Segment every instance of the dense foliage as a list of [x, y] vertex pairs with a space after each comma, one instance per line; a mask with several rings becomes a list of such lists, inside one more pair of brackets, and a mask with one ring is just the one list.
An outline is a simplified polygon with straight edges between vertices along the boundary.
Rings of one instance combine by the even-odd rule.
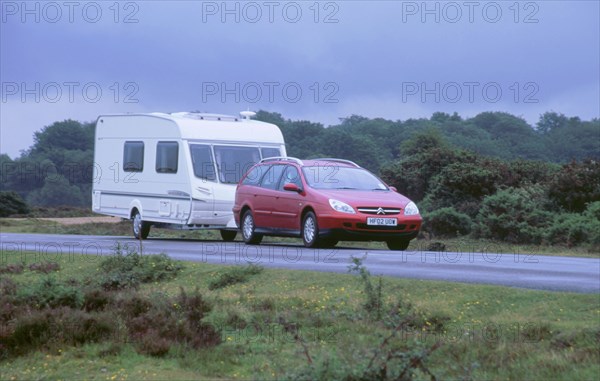
[[[419, 204], [425, 219], [424, 231], [434, 237], [474, 234], [478, 236], [515, 242], [581, 244], [598, 242], [585, 226], [593, 214], [589, 209], [591, 204], [600, 200], [600, 120], [585, 121], [553, 112], [542, 114], [536, 126], [531, 126], [523, 119], [504, 112], [485, 112], [464, 120], [459, 114], [434, 113], [429, 119], [394, 121], [379, 118], [371, 119], [355, 115], [341, 119], [339, 124], [325, 128], [322, 124], [308, 121], [292, 121], [277, 113], [259, 111], [256, 119], [279, 125], [285, 138], [288, 155], [304, 158], [337, 157], [352, 160], [380, 175], [383, 179]], [[0, 195], [2, 216], [27, 213], [27, 205], [42, 206], [71, 205], [89, 207], [91, 199], [94, 124], [67, 120], [52, 124], [35, 133], [33, 145], [14, 160], [5, 154], [0, 156]]]

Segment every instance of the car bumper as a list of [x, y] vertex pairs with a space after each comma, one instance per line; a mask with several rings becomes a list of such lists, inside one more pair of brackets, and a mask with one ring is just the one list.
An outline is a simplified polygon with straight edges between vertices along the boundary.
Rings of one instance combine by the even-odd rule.
[[[422, 219], [419, 215], [415, 216], [381, 216], [361, 214], [349, 215], [319, 215], [319, 235], [322, 237], [333, 237], [340, 240], [355, 240], [359, 241], [401, 239], [412, 239], [416, 237], [422, 225]], [[397, 226], [373, 226], [367, 225], [367, 217], [378, 217], [397, 218]]]

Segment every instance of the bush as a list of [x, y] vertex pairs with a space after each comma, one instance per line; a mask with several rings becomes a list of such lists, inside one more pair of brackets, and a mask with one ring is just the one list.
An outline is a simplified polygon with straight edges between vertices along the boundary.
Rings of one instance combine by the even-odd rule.
[[100, 283], [105, 290], [115, 290], [129, 288], [136, 288], [141, 283], [146, 283], [171, 279], [175, 277], [183, 267], [182, 265], [177, 263], [165, 254], [151, 255], [144, 256], [137, 253], [134, 249], [128, 248], [127, 253], [123, 255], [123, 247], [118, 244], [115, 248], [115, 255], [105, 259], [101, 262], [100, 267], [106, 275], [100, 279]]
[[29, 266], [29, 270], [32, 271], [47, 274], [53, 271], [59, 271], [61, 266], [57, 263], [53, 262], [41, 262], [39, 263], [33, 263]]
[[23, 303], [27, 304], [36, 308], [41, 309], [48, 307], [53, 308], [62, 306], [74, 308], [80, 308], [83, 304], [83, 296], [81, 292], [78, 288], [60, 283], [55, 279], [50, 277], [40, 281], [32, 286], [21, 291], [19, 297]]
[[113, 293], [108, 292], [101, 289], [91, 289], [84, 292], [83, 303], [83, 309], [88, 312], [95, 311], [100, 311], [104, 310], [106, 306], [114, 302]]
[[445, 207], [424, 215], [423, 230], [429, 233], [435, 237], [453, 237], [470, 234], [472, 221], [468, 215], [458, 212], [453, 207]]
[[107, 314], [92, 315], [82, 311], [64, 307], [31, 311], [27, 314], [19, 317], [15, 323], [14, 328], [4, 339], [7, 354], [20, 355], [35, 350], [50, 344], [61, 344], [74, 345], [100, 341], [108, 338], [115, 331], [114, 316]]
[[29, 208], [28, 206], [19, 194], [13, 191], [0, 191], [0, 217], [7, 217], [11, 215], [18, 214], [25, 214], [29, 213]]
[[574, 161], [563, 166], [561, 170], [555, 175], [550, 185], [549, 197], [560, 207], [569, 212], [583, 212], [587, 204], [600, 201], [600, 162], [591, 159], [581, 162]]
[[552, 222], [552, 215], [543, 209], [544, 194], [541, 188], [536, 186], [525, 188], [507, 188], [485, 198], [478, 215], [475, 230], [476, 235], [481, 237], [501, 240], [514, 243], [525, 243], [540, 244], [544, 237], [546, 229]]
[[459, 212], [475, 217], [480, 208], [483, 199], [495, 193], [507, 175], [508, 169], [505, 163], [498, 160], [478, 157], [473, 157], [464, 162], [453, 162], [445, 167], [431, 180], [430, 191], [424, 199], [423, 208], [431, 211], [447, 207], [453, 207]]
[[233, 284], [242, 283], [247, 281], [251, 275], [255, 275], [261, 273], [264, 269], [263, 267], [258, 265], [250, 264], [250, 265], [243, 267], [236, 266], [222, 273], [220, 273], [218, 277], [209, 283], [209, 290], [213, 290], [223, 288]]
[[561, 214], [556, 216], [552, 225], [548, 230], [546, 237], [547, 241], [551, 244], [562, 244], [569, 247], [576, 246], [587, 243], [595, 247], [600, 246], [600, 202], [595, 202], [588, 205], [588, 207], [583, 214], [567, 213]]
[[[126, 312], [124, 316], [130, 337], [135, 343], [138, 352], [155, 356], [161, 356], [167, 353], [171, 345], [178, 343], [187, 345], [193, 348], [199, 348], [217, 345], [221, 342], [221, 335], [213, 326], [202, 322], [205, 316], [211, 311], [212, 307], [201, 295], [197, 289], [189, 296], [182, 288], [179, 296], [173, 300], [158, 296], [154, 296], [152, 302], [139, 298], [133, 305], [137, 311], [131, 312]], [[136, 308], [141, 304], [143, 308]]]
[[13, 274], [20, 274], [24, 271], [24, 266], [21, 264], [6, 264], [8, 265], [4, 265], [0, 266], [0, 274], [8, 273]]

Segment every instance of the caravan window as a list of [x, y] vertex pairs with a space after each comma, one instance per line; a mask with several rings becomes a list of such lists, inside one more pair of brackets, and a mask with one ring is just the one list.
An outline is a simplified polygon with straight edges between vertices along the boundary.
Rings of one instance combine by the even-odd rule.
[[266, 148], [262, 147], [261, 150], [262, 158], [277, 157], [281, 156], [280, 150], [277, 148]]
[[144, 143], [140, 141], [127, 141], [124, 143], [123, 166], [123, 170], [126, 172], [141, 172], [143, 169]]
[[215, 146], [214, 149], [219, 178], [222, 183], [237, 184], [243, 175], [255, 164], [260, 161], [260, 153], [258, 147], [226, 146]]
[[191, 144], [190, 149], [194, 172], [195, 176], [199, 178], [214, 181], [216, 180], [216, 176], [213, 158], [212, 156], [211, 147], [207, 145]]
[[156, 172], [161, 173], [177, 173], [178, 165], [178, 142], [157, 142], [156, 163]]

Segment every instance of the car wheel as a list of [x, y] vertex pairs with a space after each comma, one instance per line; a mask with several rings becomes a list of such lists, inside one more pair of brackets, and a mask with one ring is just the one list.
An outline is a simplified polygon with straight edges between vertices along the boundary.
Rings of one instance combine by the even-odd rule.
[[229, 242], [234, 240], [237, 234], [237, 231], [233, 230], [226, 230], [222, 229], [224, 230], [220, 230], [220, 234], [223, 240]]
[[132, 226], [133, 234], [136, 239], [145, 239], [148, 237], [151, 225], [147, 222], [142, 220], [141, 214], [136, 210], [134, 213], [132, 221]]
[[390, 250], [398, 250], [403, 251], [407, 249], [410, 243], [410, 240], [400, 239], [396, 239], [394, 240], [389, 240], [387, 241], [387, 245]]
[[317, 219], [315, 214], [311, 211], [306, 214], [303, 221], [302, 226], [302, 235], [303, 241], [305, 246], [311, 248], [315, 248], [319, 247], [322, 242], [319, 238], [319, 231]]
[[242, 235], [243, 239], [246, 244], [259, 244], [262, 239], [262, 235], [255, 234], [255, 226], [253, 217], [252, 212], [249, 210], [244, 213], [242, 218], [241, 227]]

